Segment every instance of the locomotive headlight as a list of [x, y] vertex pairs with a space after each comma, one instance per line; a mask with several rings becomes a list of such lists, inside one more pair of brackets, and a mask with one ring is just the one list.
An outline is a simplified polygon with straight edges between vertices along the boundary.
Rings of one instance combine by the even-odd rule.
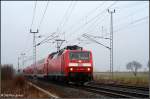
[[91, 66], [91, 63], [83, 63], [82, 66]]
[[69, 63], [69, 66], [78, 66], [78, 63]]
[[70, 71], [73, 71], [73, 68], [70, 68]]
[[86, 69], [89, 71], [92, 69], [88, 68]]

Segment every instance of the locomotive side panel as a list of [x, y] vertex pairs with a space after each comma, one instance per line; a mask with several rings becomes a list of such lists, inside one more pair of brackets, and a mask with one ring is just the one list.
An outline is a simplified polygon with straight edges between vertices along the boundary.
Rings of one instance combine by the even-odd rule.
[[53, 57], [53, 58], [48, 60], [48, 75], [50, 76], [55, 75], [53, 76], [61, 75], [61, 57], [56, 55]]

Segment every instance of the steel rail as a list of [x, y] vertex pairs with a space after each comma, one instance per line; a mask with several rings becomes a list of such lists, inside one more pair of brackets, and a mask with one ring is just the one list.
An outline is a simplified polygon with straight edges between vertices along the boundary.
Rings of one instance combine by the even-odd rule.
[[84, 85], [84, 87], [86, 87], [99, 90], [105, 90], [106, 91], [115, 93], [125, 95], [128, 97], [133, 97], [144, 98], [148, 98], [149, 96], [149, 94], [148, 93], [144, 93], [133, 91], [130, 90], [130, 91], [126, 89], [123, 89], [115, 87], [112, 88], [111, 86], [100, 86], [88, 85]]

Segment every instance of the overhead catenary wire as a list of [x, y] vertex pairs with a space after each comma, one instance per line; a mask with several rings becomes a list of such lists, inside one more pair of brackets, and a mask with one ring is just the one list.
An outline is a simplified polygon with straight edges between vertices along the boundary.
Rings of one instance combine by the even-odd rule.
[[78, 22], [82, 22], [82, 20], [83, 20], [89, 16], [93, 14], [91, 13], [94, 13], [97, 9], [102, 7], [105, 3], [107, 1], [105, 1], [103, 2], [95, 8], [93, 9], [89, 12], [83, 17], [77, 21], [76, 22], [76, 23], [70, 26], [69, 29], [69, 30], [73, 28], [77, 23], [78, 25]]
[[[57, 35], [58, 33], [56, 32], [53, 33], [44, 39], [42, 41], [36, 44], [36, 46], [38, 46], [49, 41], [50, 40], [54, 39], [55, 37], [58, 37], [58, 35]], [[43, 14], [43, 17], [42, 17], [39, 25], [39, 28], [40, 28], [40, 25], [42, 22], [44, 18], [44, 16], [48, 7], [49, 1], [47, 3], [46, 7], [45, 7], [45, 10]], [[52, 36], [57, 35], [57, 36], [54, 37]], [[70, 7], [68, 7], [68, 10]], [[50, 37], [53, 37], [53, 38], [50, 38]], [[62, 22], [60, 24], [62, 24]], [[71, 3], [72, 4], [72, 3]], [[64, 16], [65, 17], [65, 16]], [[62, 20], [63, 21], [63, 20]]]
[[[71, 15], [73, 11], [74, 10], [77, 3], [77, 2], [78, 1], [74, 2], [72, 7], [71, 8], [70, 12], [68, 12], [68, 17], [66, 17], [66, 19], [63, 25], [62, 24], [62, 28], [65, 28], [66, 25], [69, 19], [69, 18]], [[60, 30], [60, 32], [61, 32], [61, 31]]]
[[[123, 22], [121, 20], [118, 19], [116, 19], [120, 21], [117, 22], [120, 22], [121, 21], [121, 23], [123, 23], [125, 21], [125, 23], [129, 17], [133, 15], [135, 15], [135, 11], [137, 14], [137, 10], [139, 14], [140, 11], [143, 11], [143, 9], [138, 10], [140, 9], [136, 10], [133, 12], [129, 14], [124, 17], [126, 19], [124, 20], [123, 21]], [[117, 26], [122, 26], [124, 24], [118, 24], [120, 25]], [[105, 37], [106, 35], [107, 34], [108, 36], [109, 33], [105, 33]], [[92, 30], [91, 28], [91, 31], [88, 31], [89, 34]], [[113, 26], [116, 27], [116, 24]], [[95, 22], [98, 23], [98, 21]], [[94, 24], [93, 27], [95, 27]], [[144, 7], [145, 9], [145, 6]]]
[[[130, 24], [127, 24], [121, 28], [118, 28], [120, 29], [113, 31], [116, 32], [117, 32], [131, 26], [133, 24], [135, 24], [144, 20], [148, 19], [149, 16], [146, 16], [135, 20], [134, 21], [129, 23]], [[91, 35], [90, 34], [90, 36], [91, 36]]]
[[32, 28], [35, 17], [36, 9], [37, 4], [37, 0], [36, 0], [34, 4], [33, 15], [30, 28], [31, 30]]
[[[94, 17], [92, 18], [81, 26], [74, 31], [72, 35], [77, 34], [75, 32], [79, 31], [80, 29], [84, 29], [82, 28], [84, 27], [92, 21], [96, 19], [98, 16], [102, 15], [102, 13], [103, 13], [108, 9], [117, 3], [117, 1], [114, 2], [107, 7], [107, 8], [103, 10]], [[71, 40], [74, 41], [76, 39]], [[70, 33], [69, 37], [71, 35]], [[81, 33], [80, 35], [82, 35]]]
[[113, 31], [116, 32], [117, 32], [124, 29], [128, 27], [131, 27], [129, 26], [139, 22], [149, 18], [149, 16], [145, 16], [145, 17], [140, 18], [136, 20], [134, 20], [134, 21], [127, 24], [116, 30]]
[[91, 44], [91, 43], [88, 39], [84, 38], [87, 40], [80, 39], [83, 37], [81, 36], [82, 37], [78, 38], [79, 43], [78, 41], [77, 45], [82, 44], [86, 45], [84, 44], [88, 45], [86, 44]]
[[[140, 13], [141, 11], [143, 11], [143, 8], [146, 8], [146, 6], [143, 7], [142, 9], [141, 8], [133, 11], [133, 12], [119, 19], [117, 19], [119, 23], [120, 22], [120, 23], [123, 23], [124, 21], [126, 22], [126, 19], [129, 19], [130, 17], [135, 15], [135, 12], [137, 14], [137, 13]], [[114, 28], [116, 26], [116, 24], [114, 24]], [[122, 19], [125, 19], [125, 20], [121, 21]], [[119, 24], [119, 25], [122, 25], [122, 24]], [[120, 21], [121, 21], [121, 22]]]
[[[91, 30], [91, 26], [94, 27], [96, 26], [92, 24], [88, 27], [86, 28], [89, 29], [90, 27], [90, 31], [86, 32], [86, 33], [90, 33], [90, 35], [93, 28]], [[93, 23], [98, 23], [96, 25], [100, 22], [104, 21], [105, 17], [105, 15], [103, 19], [99, 21], [95, 20]], [[92, 37], [96, 38], [97, 37], [93, 35]], [[85, 32], [84, 30], [83, 33], [85, 33]], [[98, 38], [100, 37], [98, 36], [97, 36]], [[75, 40], [77, 40], [76, 38]], [[101, 38], [102, 38], [102, 37], [101, 36]], [[105, 39], [105, 38], [104, 37], [104, 39]]]
[[[94, 24], [92, 24], [91, 25], [87, 27], [87, 29], [85, 30], [90, 29], [90, 31], [87, 32], [91, 32], [93, 30], [93, 28], [95, 28], [95, 25], [98, 25], [99, 23], [103, 22], [106, 17], [106, 15], [105, 16], [103, 16], [103, 19], [100, 20], [99, 19], [97, 19], [95, 21], [93, 21]], [[97, 23], [97, 24], [96, 23]], [[91, 28], [92, 27], [92, 28]], [[84, 31], [83, 31], [84, 32]]]
[[[39, 43], [35, 46], [37, 46], [41, 45], [45, 43], [50, 43], [47, 41], [53, 40], [58, 37], [59, 36], [54, 36], [56, 37], [50, 38], [41, 43]], [[53, 42], [54, 42], [55, 41], [53, 41]]]
[[92, 41], [105, 47], [106, 48], [110, 49], [110, 47], [106, 46], [103, 44], [90, 37], [86, 34], [83, 34], [82, 36]]
[[[62, 23], [63, 22], [59, 23], [62, 24]], [[68, 8], [70, 8], [69, 6]], [[70, 6], [71, 6], [71, 5], [70, 4]], [[67, 13], [67, 12], [66, 11], [66, 13]], [[64, 16], [65, 16], [65, 15], [64, 14]], [[62, 19], [62, 21], [63, 21], [63, 20]], [[57, 34], [57, 33], [56, 32], [56, 34]]]
[[72, 1], [73, 2], [72, 0], [68, 7], [61, 21], [60, 22], [58, 27], [57, 28], [58, 31], [56, 32], [60, 32], [62, 25], [67, 15], [69, 10], [72, 5]]
[[[135, 13], [132, 13], [126, 16], [127, 18], [133, 14]], [[109, 33], [105, 33], [105, 34], [109, 34]], [[139, 10], [142, 11], [142, 9]], [[136, 11], [133, 11], [136, 12]], [[92, 31], [92, 28], [91, 31]], [[90, 31], [87, 31], [90, 32]], [[97, 21], [95, 20], [97, 22]], [[94, 25], [93, 26], [94, 27]], [[144, 7], [145, 8], [145, 7]], [[128, 16], [128, 17], [127, 16]], [[106, 36], [106, 35], [105, 35]], [[74, 40], [73, 41], [74, 41]]]
[[66, 25], [69, 20], [72, 13], [75, 8], [75, 7], [77, 3], [77, 1], [75, 2], [73, 2], [73, 4], [70, 9], [72, 10], [68, 11], [68, 14], [65, 19], [63, 24], [62, 25], [61, 29], [60, 28], [60, 34], [58, 35], [64, 35], [64, 40], [65, 38], [65, 32], [62, 31], [62, 33], [61, 30], [63, 30], [63, 27], [64, 29]]
[[110, 6], [109, 4], [109, 7], [108, 7], [101, 12], [97, 14], [97, 15], [86, 22], [87, 23], [82, 24], [82, 26], [81, 26], [74, 31], [73, 30], [73, 34], [81, 29], [83, 29], [83, 27], [84, 27], [88, 24], [94, 20], [100, 15], [102, 15], [102, 13], [105, 13], [106, 9], [110, 8], [111, 7], [117, 3], [117, 1], [113, 2]]
[[[93, 22], [95, 25], [92, 24], [85, 30], [90, 29], [90, 31], [87, 31], [90, 33], [92, 31], [95, 26], [96, 25], [99, 23], [99, 21], [96, 21], [99, 19], [96, 20]], [[126, 16], [124, 17], [127, 18], [128, 18], [132, 15], [136, 13], [132, 13]], [[139, 11], [137, 12], [142, 11], [142, 9], [138, 10], [140, 9], [137, 10], [133, 12], [136, 12]], [[128, 7], [132, 7], [130, 6], [132, 5], [128, 6]], [[103, 20], [101, 21], [100, 22], [105, 21]], [[106, 33], [104, 34], [108, 34], [110, 33]], [[124, 9], [126, 9], [125, 7]], [[98, 23], [96, 24], [94, 23]], [[93, 28], [91, 28], [92, 26]], [[116, 8], [116, 7], [115, 6], [115, 8]], [[145, 8], [145, 7], [144, 6], [144, 8]], [[126, 20], [125, 19], [125, 21], [126, 21]], [[120, 22], [120, 21], [119, 20], [119, 22]]]
[[49, 1], [48, 0], [43, 14], [39, 24], [38, 26], [38, 30], [40, 30], [41, 25], [43, 21], [47, 10], [49, 5]]
[[133, 1], [135, 2], [131, 3], [124, 5], [126, 4], [123, 5], [119, 4], [122, 6], [117, 7], [119, 6], [115, 7], [114, 8], [118, 10], [118, 9], [125, 10], [123, 9], [133, 8], [142, 4], [143, 3], [145, 4], [147, 2], [142, 2], [138, 1], [137, 2]]
[[44, 39], [35, 45], [39, 45], [48, 41], [49, 41], [50, 36], [51, 37], [54, 37], [54, 35], [57, 36], [55, 34], [57, 33], [53, 32], [52, 34], [48, 36]]

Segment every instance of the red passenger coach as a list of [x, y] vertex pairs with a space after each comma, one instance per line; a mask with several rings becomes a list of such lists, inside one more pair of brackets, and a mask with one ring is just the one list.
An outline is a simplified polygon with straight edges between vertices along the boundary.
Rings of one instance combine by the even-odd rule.
[[56, 52], [49, 54], [47, 58], [37, 62], [37, 73], [35, 75], [38, 77], [44, 77], [52, 79], [55, 79], [68, 82], [73, 82], [82, 83], [87, 82], [93, 80], [93, 62], [92, 55], [91, 51], [85, 50], [81, 47], [75, 45], [73, 46], [68, 46], [62, 49], [58, 52]]

